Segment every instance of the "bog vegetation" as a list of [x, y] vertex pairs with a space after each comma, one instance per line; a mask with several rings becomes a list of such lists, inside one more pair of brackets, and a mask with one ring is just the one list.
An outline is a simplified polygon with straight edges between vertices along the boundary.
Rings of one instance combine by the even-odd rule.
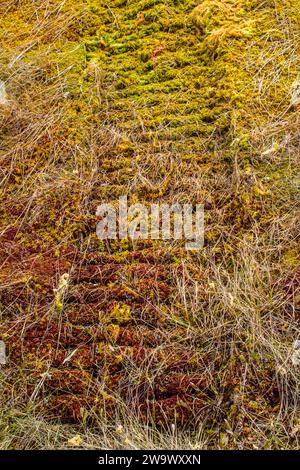
[[[298, 448], [300, 435], [299, 364], [293, 346], [300, 334], [299, 201], [300, 12], [297, 0], [4, 0], [0, 4], [0, 157], [1, 161], [0, 338], [6, 345], [7, 363], [0, 365], [0, 445], [2, 449], [59, 448], [78, 445], [84, 448], [261, 449]], [[99, 203], [116, 201], [126, 193], [131, 203], [175, 202], [205, 205], [205, 247], [197, 252], [187, 252], [183, 244], [158, 241], [99, 241], [96, 235], [96, 208]]]

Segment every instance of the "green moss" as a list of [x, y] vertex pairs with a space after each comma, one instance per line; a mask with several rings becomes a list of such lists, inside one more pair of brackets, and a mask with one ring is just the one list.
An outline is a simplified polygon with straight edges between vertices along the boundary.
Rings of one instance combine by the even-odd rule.
[[[296, 169], [285, 147], [285, 130], [280, 128], [282, 117], [291, 121], [297, 110], [289, 106], [291, 85], [297, 78], [298, 71], [287, 47], [284, 51], [279, 45], [287, 39], [284, 23], [288, 3], [289, 21], [299, 24], [295, 1], [279, 2], [240, 0], [124, 0], [101, 2], [97, 0], [67, 0], [59, 11], [59, 22], [52, 24], [52, 29], [37, 28], [36, 15], [32, 15], [32, 0], [23, 0], [21, 9], [12, 4], [3, 21], [3, 77], [12, 80], [13, 110], [5, 116], [2, 130], [5, 159], [8, 163], [2, 223], [19, 225], [22, 219], [22, 229], [6, 240], [9, 250], [13, 241], [17, 261], [20, 253], [32, 261], [37, 251], [52, 252], [57, 263], [52, 271], [22, 283], [30, 293], [20, 293], [28, 311], [34, 303], [32, 292], [38, 297], [37, 311], [54, 300], [57, 312], [62, 314], [65, 298], [52, 292], [55, 277], [61, 270], [60, 250], [67, 249], [82, 261], [89, 256], [93, 240], [104, 265], [124, 263], [121, 281], [109, 280], [99, 291], [106, 338], [99, 348], [89, 349], [91, 341], [99, 341], [97, 327], [91, 335], [91, 329], [82, 327], [66, 335], [65, 341], [76, 342], [78, 333], [82, 334], [76, 367], [106, 368], [111, 375], [140, 354], [140, 362], [145, 366], [146, 353], [141, 348], [119, 347], [117, 341], [126, 324], [137, 319], [145, 321], [143, 307], [149, 305], [168, 319], [168, 327], [183, 326], [189, 340], [190, 331], [199, 320], [190, 318], [186, 308], [173, 298], [171, 279], [161, 282], [143, 276], [152, 262], [155, 267], [162, 263], [161, 242], [151, 244], [148, 250], [127, 240], [106, 244], [95, 240], [94, 205], [105, 199], [109, 201], [128, 192], [133, 200], [152, 201], [156, 199], [207, 202], [206, 253], [210, 270], [212, 261], [223, 269], [234, 267], [236, 252], [241, 240], [253, 241], [253, 226], [258, 235], [268, 232], [270, 222], [283, 220], [281, 200], [291, 200], [289, 194], [296, 193], [289, 176], [297, 177]], [[227, 401], [217, 406], [232, 419], [246, 419], [237, 404], [232, 404], [237, 377], [246, 377], [244, 406], [255, 417], [268, 411], [268, 394], [273, 385], [266, 377], [266, 361], [260, 363], [260, 355], [254, 351], [250, 358], [257, 368], [249, 383], [249, 357], [237, 341], [237, 358], [222, 365], [229, 384], [215, 380], [214, 362], [209, 360], [214, 386], [204, 404], [207, 410], [216, 392]], [[292, 242], [290, 247], [281, 250], [283, 265], [289, 270], [297, 267], [299, 251]], [[162, 347], [158, 349], [164, 356], [161, 364], [181, 368], [184, 352], [180, 350], [173, 356]], [[40, 350], [42, 360], [33, 350], [29, 359], [42, 370], [49, 361], [52, 344]], [[173, 403], [167, 400], [164, 404], [173, 406], [171, 418], [191, 411], [182, 399]], [[203, 361], [198, 353], [186, 356], [184, 367], [198, 370]], [[91, 286], [78, 286], [79, 298], [82, 292], [97, 300], [97, 288], [91, 279]], [[184, 254], [174, 255], [172, 246], [168, 270], [181, 267]], [[193, 279], [197, 284], [197, 297], [207, 299], [201, 289], [204, 282], [198, 269]], [[40, 1], [38, 15], [48, 21], [48, 12]], [[9, 161], [10, 149], [19, 138], [23, 143], [14, 148], [14, 158]], [[231, 445], [223, 432], [221, 438], [223, 448]], [[151, 273], [165, 278], [162, 269], [153, 269]], [[42, 338], [48, 326], [46, 321], [40, 331]], [[129, 284], [137, 275], [136, 289]], [[272, 135], [260, 138], [266, 128]], [[19, 73], [22, 83], [13, 81]], [[257, 140], [267, 146], [261, 150]]]

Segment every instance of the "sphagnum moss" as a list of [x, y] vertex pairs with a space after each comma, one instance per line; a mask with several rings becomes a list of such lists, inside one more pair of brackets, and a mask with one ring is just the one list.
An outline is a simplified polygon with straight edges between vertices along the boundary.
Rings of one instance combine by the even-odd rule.
[[[27, 2], [2, 6], [1, 60], [0, 79], [5, 82], [9, 106], [1, 107], [1, 157], [3, 165], [1, 224], [3, 228], [1, 252], [1, 334], [9, 349], [9, 364], [3, 376], [3, 414], [8, 406], [16, 410], [15, 416], [4, 417], [3, 447], [64, 447], [64, 442], [24, 442], [24, 434], [31, 424], [17, 416], [35, 412], [41, 427], [44, 418], [80, 423], [84, 440], [91, 430], [103, 433], [105, 417], [111, 423], [128, 413], [158, 428], [189, 426], [198, 447], [229, 448], [297, 448], [298, 405], [296, 371], [287, 367], [288, 346], [299, 333], [299, 250], [296, 227], [299, 104], [295, 98], [295, 84], [299, 78], [299, 12], [296, 0], [262, 1], [205, 0], [77, 1]], [[200, 254], [189, 255], [179, 247], [167, 247], [158, 242], [100, 244], [95, 235], [95, 209], [99, 201], [116, 198], [128, 191], [133, 201], [174, 200], [206, 204], [206, 245]], [[53, 309], [60, 280], [67, 275], [69, 280], [58, 307]], [[195, 429], [204, 422], [201, 443]], [[125, 442], [115, 440], [109, 446], [125, 447]], [[167, 430], [155, 439], [162, 445]], [[136, 446], [144, 445], [136, 435]]]

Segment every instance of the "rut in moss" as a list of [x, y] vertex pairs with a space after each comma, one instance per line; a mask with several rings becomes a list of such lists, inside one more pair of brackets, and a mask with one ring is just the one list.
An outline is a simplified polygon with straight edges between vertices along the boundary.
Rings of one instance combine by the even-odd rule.
[[[211, 426], [220, 421], [235, 420], [242, 426], [247, 425], [255, 414], [275, 416], [280, 406], [280, 390], [272, 372], [275, 366], [273, 357], [266, 357], [262, 365], [254, 357], [243, 399], [243, 413], [239, 408], [236, 388], [243, 378], [246, 349], [242, 333], [236, 352], [230, 349], [230, 336], [224, 338], [224, 351], [215, 353], [213, 336], [209, 350], [178, 292], [182, 266], [189, 257], [181, 247], [169, 247], [158, 241], [133, 244], [128, 241], [100, 244], [95, 235], [95, 209], [98, 203], [127, 193], [132, 202], [173, 201], [206, 204], [206, 244], [201, 264], [193, 274], [198, 283], [203, 306], [210, 305], [208, 288], [210, 263], [224, 263], [230, 270], [241, 239], [251, 239], [253, 225], [263, 233], [270, 221], [282, 213], [282, 205], [276, 204], [290, 189], [285, 188], [284, 180], [296, 173], [281, 142], [282, 131], [275, 126], [276, 142], [266, 142], [265, 159], [256, 153], [252, 128], [268, 123], [270, 111], [261, 100], [259, 88], [253, 87], [253, 78], [263, 68], [268, 86], [268, 99], [276, 123], [296, 76], [295, 63], [288, 71], [284, 57], [276, 53], [278, 80], [267, 76], [276, 46], [284, 39], [285, 31], [278, 26], [286, 13], [281, 2], [276, 9], [272, 1], [191, 1], [187, 0], [95, 1], [76, 2], [69, 0], [59, 9], [64, 26], [54, 34], [41, 32], [31, 13], [32, 2], [22, 2], [22, 8], [10, 7], [5, 20], [9, 36], [17, 23], [22, 31], [12, 42], [21, 52], [23, 76], [6, 47], [5, 59], [25, 81], [7, 88], [17, 107], [4, 113], [4, 143], [6, 174], [1, 223], [13, 225], [3, 235], [1, 258], [5, 288], [1, 292], [1, 303], [8, 307], [1, 325], [1, 334], [9, 346], [10, 361], [27, 369], [27, 394], [34, 400], [39, 400], [51, 419], [82, 421], [107, 413], [113, 415], [120, 399], [137, 412], [146, 422], [189, 424], [199, 415]], [[69, 275], [64, 295], [58, 298], [53, 291], [65, 273]], [[288, 105], [284, 111], [289, 119], [296, 115], [297, 108]], [[12, 156], [8, 147], [19, 138], [23, 141]], [[45, 110], [44, 97], [53, 92], [50, 108]], [[274, 154], [280, 157], [271, 165], [266, 156]], [[30, 70], [34, 79], [27, 84], [24, 78]], [[19, 114], [15, 111], [23, 100], [25, 110]], [[294, 261], [299, 252], [294, 247], [290, 250]], [[299, 20], [294, 12], [290, 18], [296, 25]], [[290, 2], [290, 11], [295, 12], [295, 2]]]

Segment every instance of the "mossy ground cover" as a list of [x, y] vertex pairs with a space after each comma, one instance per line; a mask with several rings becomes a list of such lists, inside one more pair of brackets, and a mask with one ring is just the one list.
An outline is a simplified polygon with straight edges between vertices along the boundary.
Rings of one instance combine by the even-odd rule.
[[[145, 424], [163, 434], [188, 433], [191, 446], [227, 448], [297, 448], [300, 427], [298, 367], [290, 365], [291, 347], [299, 332], [299, 244], [297, 226], [299, 195], [299, 37], [300, 15], [296, 0], [214, 0], [72, 1], [23, 1], [1, 4], [1, 78], [5, 83], [9, 103], [1, 106], [1, 311], [1, 336], [8, 348], [8, 365], [1, 369], [3, 414], [2, 447], [44, 447], [34, 436], [26, 444], [23, 433], [38, 422], [62, 435], [74, 425], [83, 436], [107, 422], [116, 427], [129, 414], [138, 421], [142, 436]], [[187, 253], [182, 246], [158, 241], [100, 243], [95, 234], [97, 205], [127, 193], [130, 202], [175, 202], [203, 203], [205, 207], [205, 246], [198, 254]], [[114, 446], [136, 445], [125, 441], [121, 433]]]

